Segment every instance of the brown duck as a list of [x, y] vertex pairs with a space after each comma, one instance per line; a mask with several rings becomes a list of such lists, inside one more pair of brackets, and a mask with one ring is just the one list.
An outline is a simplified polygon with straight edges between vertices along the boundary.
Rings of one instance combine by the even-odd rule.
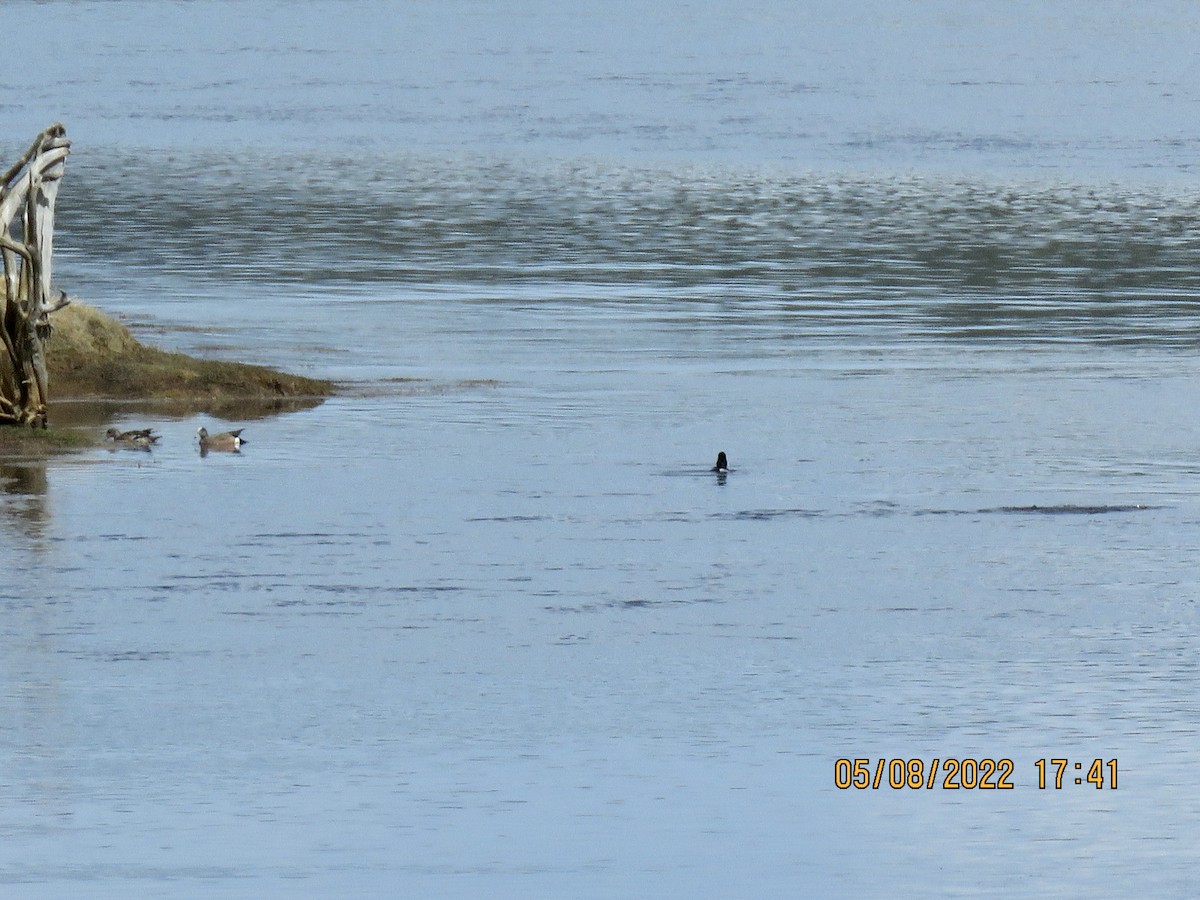
[[239, 452], [240, 447], [247, 442], [240, 436], [243, 429], [238, 429], [227, 432], [210, 435], [204, 427], [199, 427], [198, 433], [200, 448], [202, 455], [210, 451], [229, 452]]

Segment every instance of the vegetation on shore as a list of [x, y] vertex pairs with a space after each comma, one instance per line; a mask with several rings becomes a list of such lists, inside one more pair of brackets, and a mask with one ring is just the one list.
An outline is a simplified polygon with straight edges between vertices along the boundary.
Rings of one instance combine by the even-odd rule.
[[57, 401], [104, 399], [109, 400], [182, 402], [195, 407], [197, 411], [208, 411], [212, 405], [235, 400], [304, 399], [322, 400], [332, 392], [332, 382], [283, 373], [261, 366], [195, 358], [146, 346], [135, 339], [123, 324], [91, 307], [75, 302], [53, 315], [53, 334], [47, 353], [52, 397]]

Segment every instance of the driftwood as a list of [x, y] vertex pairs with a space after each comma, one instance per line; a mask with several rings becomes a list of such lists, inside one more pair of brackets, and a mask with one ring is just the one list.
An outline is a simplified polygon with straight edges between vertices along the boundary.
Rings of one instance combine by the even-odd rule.
[[50, 334], [50, 314], [68, 303], [65, 291], [52, 299], [51, 281], [55, 202], [70, 146], [62, 124], [55, 124], [40, 133], [23, 157], [0, 178], [0, 254], [3, 258], [4, 280], [0, 334], [4, 349], [0, 353], [0, 423], [47, 427], [48, 381], [45, 350]]

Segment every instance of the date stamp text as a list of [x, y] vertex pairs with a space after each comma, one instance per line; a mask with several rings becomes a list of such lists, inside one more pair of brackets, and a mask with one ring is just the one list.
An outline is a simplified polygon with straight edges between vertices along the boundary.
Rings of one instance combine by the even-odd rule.
[[[1012, 790], [1020, 780], [1016, 764], [1010, 758], [934, 758], [927, 761], [920, 758], [871, 759], [841, 758], [834, 763], [834, 785], [839, 790], [903, 790]], [[1058, 790], [1078, 786], [1090, 786], [1098, 790], [1118, 788], [1118, 760], [1098, 758], [1079, 761], [1063, 758], [1042, 758], [1032, 764], [1039, 790]]]

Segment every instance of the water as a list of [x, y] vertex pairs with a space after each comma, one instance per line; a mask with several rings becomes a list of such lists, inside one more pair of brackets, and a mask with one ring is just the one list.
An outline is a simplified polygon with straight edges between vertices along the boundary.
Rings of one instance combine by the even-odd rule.
[[[6, 159], [57, 116], [76, 142], [59, 203], [58, 280], [161, 346], [336, 378], [342, 390], [316, 409], [247, 421], [244, 454], [198, 456], [193, 434], [218, 420], [129, 407], [60, 407], [61, 427], [156, 426], [165, 437], [153, 454], [99, 451], [0, 466], [7, 576], [0, 590], [0, 894], [7, 896], [535, 896], [1192, 895], [1197, 812], [1197, 594], [1190, 537], [1200, 521], [1198, 430], [1196, 138], [1183, 128], [1195, 99], [1196, 12], [1188, 4], [984, 4], [670, 5], [158, 3], [22, 4], [16, 37], [53, 34], [64, 49], [43, 86], [17, 67], [6, 76]], [[1013, 759], [1012, 791], [837, 789], [837, 759]], [[1060, 790], [1038, 790], [1037, 759], [1076, 760]], [[1080, 785], [1093, 759], [1119, 760], [1119, 788]], [[722, 449], [735, 469], [723, 480], [707, 470]]]

